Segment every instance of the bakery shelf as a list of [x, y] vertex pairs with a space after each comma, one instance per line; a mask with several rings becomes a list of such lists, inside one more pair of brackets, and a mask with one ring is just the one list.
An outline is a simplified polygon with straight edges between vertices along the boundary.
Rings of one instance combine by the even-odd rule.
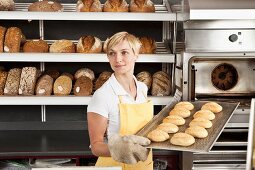
[[[91, 99], [91, 96], [77, 96], [72, 95], [68, 96], [1, 96], [0, 99], [0, 105], [87, 105]], [[171, 101], [173, 97], [171, 96], [155, 97], [157, 96], [149, 96], [149, 100], [150, 98], [152, 100], [154, 105], [166, 105]]]
[[142, 13], [120, 12], [115, 12], [117, 13], [111, 12], [75, 12], [76, 4], [61, 4], [65, 7], [63, 12], [31, 12], [27, 11], [28, 7], [31, 3], [17, 3], [15, 4], [16, 10], [14, 11], [1, 11], [0, 14], [0, 19], [4, 19], [5, 20], [9, 19], [20, 20], [84, 20], [119, 21], [176, 21], [177, 15], [176, 17], [176, 13], [171, 12], [171, 10], [168, 3], [165, 3], [161, 5], [155, 5], [155, 9], [156, 9], [155, 13]]

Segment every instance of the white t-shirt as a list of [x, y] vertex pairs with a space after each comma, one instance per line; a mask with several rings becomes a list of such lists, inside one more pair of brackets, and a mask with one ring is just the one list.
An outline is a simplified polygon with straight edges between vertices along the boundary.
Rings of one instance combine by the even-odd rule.
[[87, 112], [94, 112], [107, 118], [108, 118], [108, 125], [107, 132], [108, 136], [110, 136], [115, 133], [119, 133], [120, 125], [120, 116], [119, 109], [118, 105], [120, 101], [118, 96], [122, 96], [122, 102], [125, 103], [131, 103], [133, 104], [146, 102], [147, 100], [147, 90], [148, 90], [147, 86], [143, 83], [139, 81], [138, 82], [134, 75], [134, 79], [137, 87], [137, 96], [135, 100], [134, 99], [131, 95], [127, 93], [124, 89], [119, 83], [114, 75], [113, 73], [110, 78], [97, 90], [95, 92], [93, 95], [91, 100], [87, 108]]

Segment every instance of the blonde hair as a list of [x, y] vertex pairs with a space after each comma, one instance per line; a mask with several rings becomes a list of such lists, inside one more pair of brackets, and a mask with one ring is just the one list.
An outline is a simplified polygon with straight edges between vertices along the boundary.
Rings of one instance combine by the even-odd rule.
[[133, 51], [135, 55], [138, 55], [141, 47], [141, 43], [139, 39], [133, 35], [128, 33], [129, 32], [118, 32], [108, 39], [109, 40], [105, 42], [106, 44], [106, 52], [107, 54], [109, 50], [116, 45], [121, 42], [125, 40], [127, 41]]

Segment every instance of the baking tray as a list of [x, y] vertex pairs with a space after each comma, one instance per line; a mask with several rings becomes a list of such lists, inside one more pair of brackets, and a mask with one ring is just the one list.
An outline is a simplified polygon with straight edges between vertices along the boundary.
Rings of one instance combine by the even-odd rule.
[[[152, 141], [150, 145], [146, 146], [149, 148], [161, 149], [170, 150], [186, 151], [195, 152], [209, 152], [223, 130], [226, 124], [230, 119], [239, 104], [239, 102], [234, 103], [224, 102], [217, 101], [217, 103], [221, 105], [224, 109], [219, 113], [215, 114], [215, 118], [216, 119], [212, 120], [213, 125], [211, 128], [207, 129], [208, 133], [208, 135], [206, 138], [202, 139], [195, 138], [196, 142], [192, 145], [187, 147], [172, 145], [170, 142], [171, 136], [172, 138], [173, 134], [169, 134], [170, 138], [169, 140], [167, 140], [163, 142], [154, 142]], [[137, 135], [146, 137], [149, 132], [155, 129], [160, 124], [161, 124], [163, 119], [169, 115], [169, 113], [174, 107], [177, 102], [177, 101], [171, 103], [162, 109], [149, 123], [145, 125], [145, 127], [138, 132]], [[191, 115], [187, 118], [185, 118], [185, 124], [181, 126], [177, 126], [179, 127], [179, 131], [177, 132], [184, 132], [189, 126], [190, 121], [193, 119], [193, 114], [197, 111], [201, 109], [202, 105], [211, 101], [196, 101], [194, 102], [190, 102], [194, 105], [194, 109], [191, 111]]]

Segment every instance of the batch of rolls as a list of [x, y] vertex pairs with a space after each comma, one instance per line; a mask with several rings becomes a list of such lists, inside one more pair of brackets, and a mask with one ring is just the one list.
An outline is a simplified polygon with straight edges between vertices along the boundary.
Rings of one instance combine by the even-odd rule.
[[[127, 3], [126, 0], [106, 0], [106, 2], [102, 5], [100, 1], [98, 0], [79, 0], [77, 1], [76, 10], [78, 12], [155, 12], [155, 8], [154, 3], [150, 0], [131, 0], [130, 4]], [[28, 8], [28, 11], [52, 12], [61, 12], [65, 9], [64, 8], [62, 4], [55, 0], [44, 0], [36, 2], [35, 2], [31, 4]], [[0, 11], [11, 11], [15, 10], [15, 2], [12, 0], [1, 0], [0, 3]]]
[[191, 145], [195, 143], [195, 138], [202, 139], [208, 137], [208, 133], [207, 129], [211, 128], [213, 125], [212, 120], [215, 120], [215, 115], [222, 111], [222, 106], [215, 102], [209, 102], [204, 104], [201, 108], [201, 110], [196, 111], [194, 115], [193, 114], [193, 119], [189, 123], [189, 127], [183, 130], [183, 132], [179, 132], [179, 126], [183, 126], [186, 122], [185, 118], [191, 117], [191, 112], [194, 108], [194, 105], [192, 103], [185, 101], [176, 104], [174, 108], [170, 111], [168, 116], [163, 119], [162, 123], [158, 125], [155, 129], [148, 133], [147, 137], [151, 140], [155, 142], [164, 142], [170, 138], [169, 134], [173, 134], [169, 142], [174, 145], [182, 146], [186, 147]]

